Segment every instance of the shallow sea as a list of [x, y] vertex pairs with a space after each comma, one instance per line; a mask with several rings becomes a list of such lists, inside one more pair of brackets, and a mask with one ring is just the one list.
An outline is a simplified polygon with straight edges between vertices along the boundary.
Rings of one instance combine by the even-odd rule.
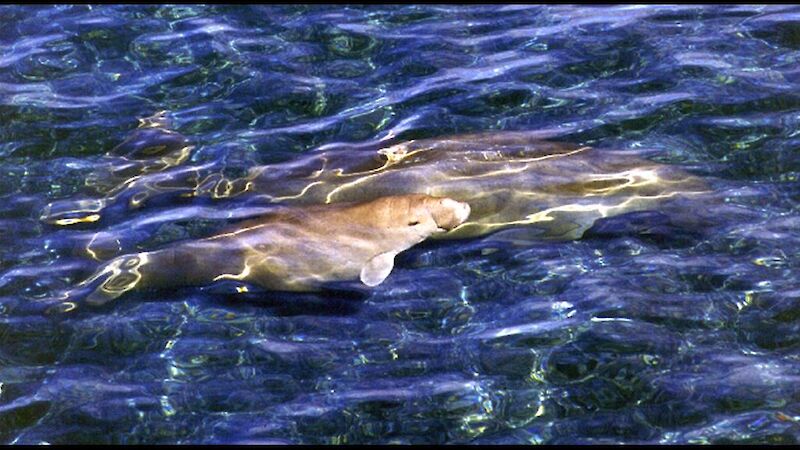
[[[0, 443], [740, 443], [796, 443], [800, 437], [800, 184], [800, 9], [796, 6], [309, 6], [4, 6], [0, 13]], [[658, 231], [630, 227], [623, 216], [574, 241], [503, 241], [495, 236], [422, 244], [402, 254], [387, 281], [360, 298], [244, 292], [225, 285], [140, 292], [103, 306], [56, 315], [23, 313], [17, 306], [72, 286], [97, 265], [70, 252], [73, 244], [96, 232], [112, 232], [126, 252], [205, 235], [231, 221], [223, 212], [258, 207], [258, 199], [167, 196], [137, 208], [121, 201], [93, 219], [44, 221], [59, 203], [100, 198], [95, 189], [118, 161], [110, 152], [141, 125], [166, 122], [194, 147], [177, 166], [146, 169], [216, 171], [236, 177], [257, 165], [289, 162], [322, 149], [341, 151], [474, 132], [548, 130], [555, 140], [610, 150], [649, 150], [650, 158], [711, 180], [727, 208], [742, 212], [710, 229]], [[220, 213], [199, 217], [183, 214], [189, 207]]]

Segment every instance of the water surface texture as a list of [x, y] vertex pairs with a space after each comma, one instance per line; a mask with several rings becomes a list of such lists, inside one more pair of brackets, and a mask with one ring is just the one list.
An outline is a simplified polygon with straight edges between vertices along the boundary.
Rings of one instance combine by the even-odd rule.
[[[800, 64], [800, 8], [787, 6], [195, 6], [0, 6], [0, 442], [5, 443], [796, 443], [800, 437], [800, 211]], [[580, 240], [531, 240], [522, 226], [471, 239], [426, 242], [400, 255], [387, 281], [361, 295], [280, 294], [228, 282], [201, 287], [132, 293], [100, 307], [46, 314], [23, 308], [86, 279], [104, 258], [209, 235], [239, 218], [260, 214], [270, 206], [260, 195], [231, 195], [219, 181], [241, 178], [254, 167], [293, 163], [323, 150], [341, 156], [413, 140], [492, 131], [540, 132], [561, 143], [636, 154], [708, 180], [715, 202], [684, 204], [683, 214], [718, 218], [712, 227], [677, 226], [658, 210], [603, 219]], [[142, 175], [154, 180], [150, 190], [120, 189], [119, 182]], [[134, 138], [142, 130], [151, 133], [139, 148]], [[197, 181], [189, 195], [183, 188], [187, 179]]]

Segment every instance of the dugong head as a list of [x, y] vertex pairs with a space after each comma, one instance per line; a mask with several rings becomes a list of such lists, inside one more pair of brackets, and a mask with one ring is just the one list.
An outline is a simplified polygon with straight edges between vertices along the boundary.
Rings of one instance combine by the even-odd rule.
[[364, 204], [362, 213], [368, 216], [367, 220], [381, 228], [393, 231], [399, 237], [404, 236], [412, 240], [419, 238], [423, 240], [433, 234], [449, 231], [462, 224], [468, 217], [470, 213], [470, 206], [466, 203], [445, 197], [436, 197], [423, 194], [402, 195], [383, 197]]
[[393, 268], [395, 255], [426, 239], [432, 235], [449, 231], [464, 223], [470, 214], [470, 206], [466, 203], [443, 197], [436, 197], [420, 194], [406, 195], [383, 197], [364, 205], [369, 216], [376, 226], [390, 233], [390, 237], [382, 245], [382, 250], [368, 261], [361, 271], [360, 278], [363, 283], [369, 286], [378, 285], [387, 277]]
[[437, 231], [449, 231], [465, 222], [470, 213], [470, 208], [469, 204], [448, 198], [428, 197], [425, 201], [425, 206], [437, 226]]

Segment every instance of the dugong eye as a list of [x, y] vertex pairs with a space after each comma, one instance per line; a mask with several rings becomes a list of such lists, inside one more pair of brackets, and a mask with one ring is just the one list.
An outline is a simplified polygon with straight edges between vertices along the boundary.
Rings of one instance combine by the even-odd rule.
[[414, 226], [419, 224], [421, 222], [417, 221], [413, 221], [408, 223], [409, 226]]

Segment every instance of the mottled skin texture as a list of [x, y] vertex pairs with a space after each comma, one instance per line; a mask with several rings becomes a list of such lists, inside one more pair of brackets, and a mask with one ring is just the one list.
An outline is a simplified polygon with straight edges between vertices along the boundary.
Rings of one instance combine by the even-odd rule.
[[455, 228], [466, 220], [470, 212], [468, 205], [449, 199], [417, 194], [383, 197], [367, 202], [285, 208], [271, 214], [241, 223], [227, 231], [208, 238], [182, 243], [160, 250], [120, 256], [110, 261], [81, 285], [87, 286], [99, 280], [104, 280], [87, 298], [88, 303], [101, 304], [133, 289], [207, 284], [220, 280], [239, 280], [273, 290], [298, 291], [316, 290], [325, 282], [360, 279], [369, 286], [379, 285], [391, 271], [395, 255], [435, 234]]

